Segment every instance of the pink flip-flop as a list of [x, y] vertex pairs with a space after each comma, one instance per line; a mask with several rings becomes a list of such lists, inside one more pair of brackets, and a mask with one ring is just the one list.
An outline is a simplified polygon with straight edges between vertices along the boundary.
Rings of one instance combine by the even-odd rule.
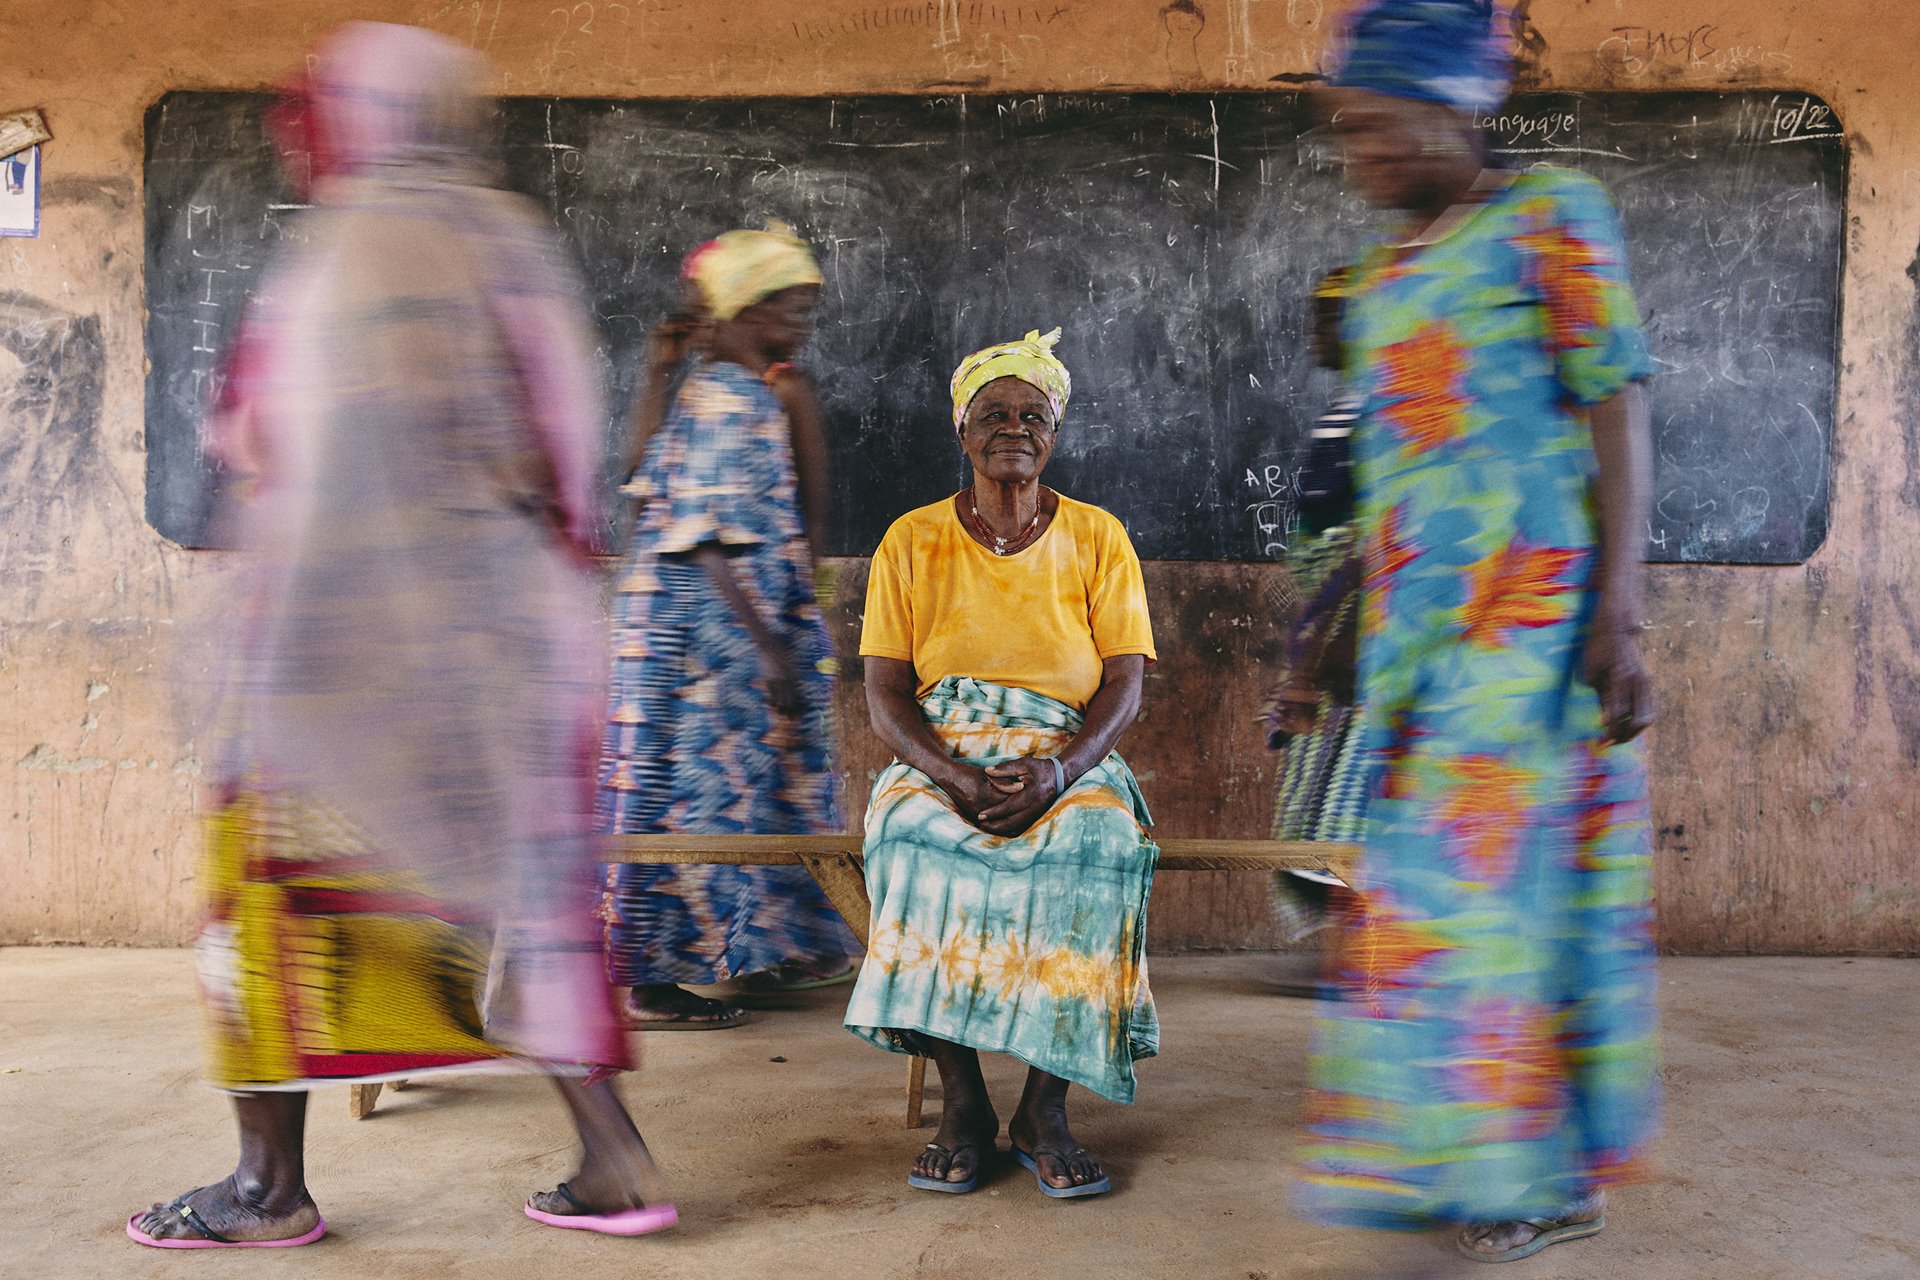
[[327, 1229], [324, 1219], [319, 1219], [311, 1230], [300, 1236], [276, 1240], [246, 1241], [233, 1240], [215, 1231], [203, 1221], [183, 1197], [166, 1207], [198, 1234], [198, 1238], [157, 1238], [137, 1226], [144, 1213], [136, 1213], [127, 1222], [126, 1232], [130, 1239], [144, 1246], [163, 1249], [264, 1248], [290, 1248], [308, 1245], [320, 1239]]
[[525, 1215], [540, 1224], [565, 1229], [576, 1229], [617, 1236], [638, 1236], [653, 1233], [673, 1226], [678, 1222], [677, 1208], [671, 1204], [631, 1208], [614, 1213], [594, 1213], [569, 1190], [564, 1182], [555, 1187], [555, 1192], [580, 1212], [572, 1214], [553, 1214], [535, 1208], [531, 1200], [524, 1206]]

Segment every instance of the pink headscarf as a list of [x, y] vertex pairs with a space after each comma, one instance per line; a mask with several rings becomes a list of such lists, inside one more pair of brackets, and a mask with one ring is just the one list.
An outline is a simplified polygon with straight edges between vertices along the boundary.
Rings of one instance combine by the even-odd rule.
[[367, 22], [349, 22], [323, 39], [316, 49], [310, 78], [316, 123], [342, 173], [360, 174], [395, 165], [468, 167], [478, 163], [483, 153], [486, 63], [475, 51], [445, 36], [419, 28]]
[[[429, 30], [352, 21], [319, 42], [310, 74], [291, 83], [269, 121], [286, 163], [296, 161], [304, 144], [307, 176], [314, 201], [325, 206], [353, 198], [356, 181], [395, 181], [439, 191], [447, 219], [498, 251], [483, 256], [488, 300], [523, 386], [527, 411], [553, 466], [555, 505], [568, 540], [583, 556], [596, 551], [600, 532], [598, 466], [605, 420], [599, 395], [600, 375], [593, 353], [575, 340], [580, 299], [559, 288], [551, 243], [532, 243], [523, 218], [500, 218], [486, 143], [485, 61], [465, 46]], [[229, 468], [271, 481], [273, 445], [251, 408], [252, 392], [274, 357], [270, 306], [250, 309], [241, 321], [206, 431], [208, 452]]]

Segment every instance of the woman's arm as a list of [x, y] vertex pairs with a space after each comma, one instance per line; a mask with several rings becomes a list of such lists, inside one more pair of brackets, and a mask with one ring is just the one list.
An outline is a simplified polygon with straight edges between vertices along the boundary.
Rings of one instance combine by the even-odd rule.
[[670, 398], [669, 393], [674, 373], [694, 345], [695, 332], [700, 326], [699, 318], [684, 312], [675, 312], [659, 323], [649, 335], [642, 386], [629, 427], [625, 450], [621, 459], [620, 477], [630, 476], [643, 460], [648, 443], [664, 423]]
[[1637, 638], [1645, 613], [1643, 547], [1650, 502], [1651, 454], [1649, 418], [1643, 391], [1636, 383], [1590, 408], [1590, 419], [1597, 465], [1594, 493], [1599, 525], [1599, 556], [1594, 582], [1598, 598], [1584, 657], [1584, 677], [1600, 695], [1606, 732], [1614, 742], [1628, 742], [1651, 725], [1654, 715], [1650, 681], [1640, 654]]
[[812, 558], [817, 568], [825, 552], [825, 534], [830, 512], [829, 467], [824, 414], [810, 377], [796, 366], [786, 365], [772, 378], [772, 387], [786, 411], [789, 422], [801, 508]]
[[871, 723], [876, 733], [900, 761], [927, 775], [952, 798], [962, 815], [977, 824], [980, 811], [1000, 802], [1004, 794], [988, 777], [984, 769], [953, 759], [935, 738], [922, 713], [917, 698], [918, 677], [912, 661], [870, 656], [864, 658], [864, 685]]
[[1064, 789], [1105, 759], [1138, 714], [1144, 675], [1145, 657], [1135, 654], [1104, 659], [1101, 685], [1088, 706], [1082, 729], [1057, 756], [1062, 769], [1058, 772], [1042, 757], [996, 763], [983, 771], [1005, 798], [979, 814], [975, 824], [994, 834], [1011, 835], [1024, 831], [1048, 811]]
[[772, 623], [761, 615], [747, 595], [732, 567], [729, 556], [717, 542], [706, 542], [686, 553], [686, 558], [701, 567], [751, 635], [759, 655], [763, 680], [772, 708], [782, 716], [796, 716], [806, 709], [792, 655], [780, 639]]

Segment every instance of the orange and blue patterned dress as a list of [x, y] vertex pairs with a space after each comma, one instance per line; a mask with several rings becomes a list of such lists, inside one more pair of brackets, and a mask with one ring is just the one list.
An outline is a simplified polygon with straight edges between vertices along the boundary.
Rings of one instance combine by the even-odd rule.
[[1317, 1024], [1302, 1197], [1308, 1210], [1324, 1220], [1363, 1225], [1501, 1221], [1551, 1215], [1588, 1190], [1636, 1174], [1657, 1126], [1658, 1104], [1650, 841], [1645, 763], [1640, 745], [1606, 746], [1597, 694], [1580, 677], [1596, 571], [1595, 458], [1587, 409], [1652, 373], [1614, 207], [1600, 184], [1574, 171], [1542, 167], [1514, 178], [1451, 237], [1400, 260], [1383, 244], [1361, 258], [1343, 326], [1348, 368], [1365, 403], [1354, 458], [1365, 556], [1359, 697], [1374, 771], [1359, 881], [1364, 903], [1341, 948], [1340, 1002], [1326, 1004]]
[[[799, 510], [788, 419], [774, 391], [742, 366], [714, 360], [689, 377], [629, 490], [645, 502], [615, 593], [611, 692], [598, 781], [597, 818], [601, 833], [828, 834], [839, 831], [831, 750], [832, 649], [814, 594], [811, 565]], [[842, 966], [857, 942], [807, 871], [802, 867], [609, 866], [602, 899], [611, 975], [616, 984], [712, 983], [794, 962]], [[789, 650], [806, 703], [800, 716], [780, 717], [768, 703], [753, 637], [688, 552], [707, 542], [725, 547], [744, 591]]]

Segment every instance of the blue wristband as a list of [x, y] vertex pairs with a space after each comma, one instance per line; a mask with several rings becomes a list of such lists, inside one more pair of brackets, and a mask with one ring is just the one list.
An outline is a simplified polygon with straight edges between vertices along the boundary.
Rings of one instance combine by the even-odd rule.
[[1045, 757], [1053, 766], [1056, 783], [1056, 795], [1064, 794], [1066, 783], [1064, 766], [1057, 757]]

